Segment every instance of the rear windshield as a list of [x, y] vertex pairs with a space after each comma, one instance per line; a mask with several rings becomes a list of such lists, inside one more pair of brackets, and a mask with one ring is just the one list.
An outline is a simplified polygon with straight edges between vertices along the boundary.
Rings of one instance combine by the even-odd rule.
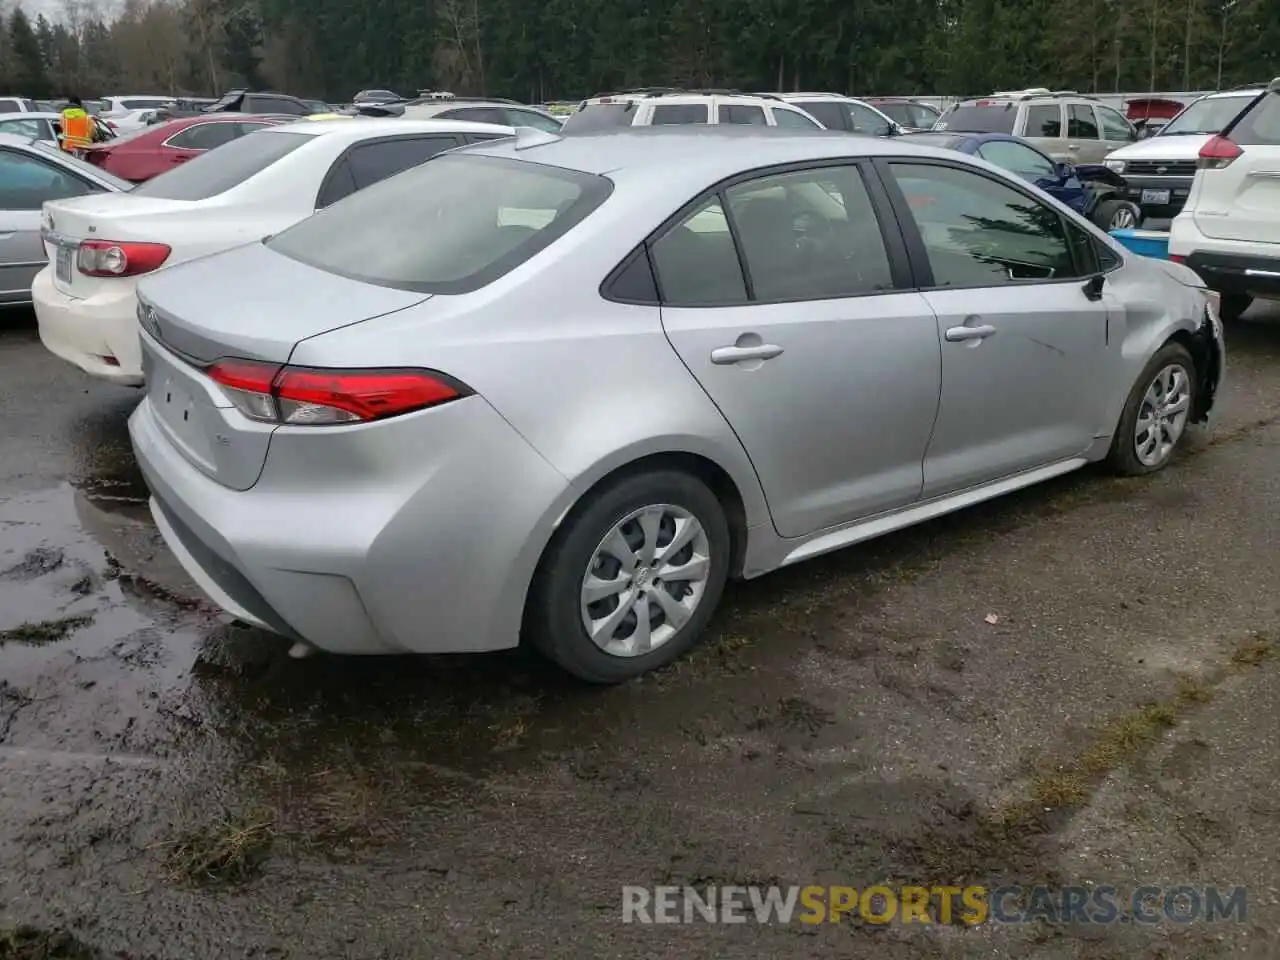
[[266, 244], [278, 253], [323, 270], [363, 282], [422, 293], [462, 293], [478, 289], [504, 275], [565, 234], [600, 205], [612, 191], [612, 183], [603, 177], [524, 161], [462, 154], [443, 155], [356, 193], [273, 237]]
[[1169, 136], [1217, 134], [1257, 97], [1257, 93], [1238, 96], [1207, 98], [1194, 102], [1165, 125], [1157, 136]]
[[132, 192], [136, 195], [165, 199], [194, 201], [209, 199], [239, 185], [311, 140], [310, 135], [272, 130], [260, 130], [243, 136], [196, 156], [192, 159], [141, 184]]
[[952, 135], [944, 133], [916, 133], [906, 135], [903, 139], [909, 140], [909, 142], [942, 149], [956, 149], [969, 138], [962, 135]]
[[1017, 112], [1017, 102], [1005, 101], [981, 105], [972, 104], [953, 107], [941, 116], [934, 129], [939, 130], [986, 133], [1013, 133]]
[[568, 116], [562, 128], [562, 132], [568, 133], [618, 128], [631, 125], [635, 116], [636, 103], [632, 101], [609, 103], [588, 103], [572, 114]]
[[1268, 92], [1260, 97], [1239, 119], [1228, 131], [1229, 139], [1242, 146], [1255, 145], [1280, 145], [1280, 93]]

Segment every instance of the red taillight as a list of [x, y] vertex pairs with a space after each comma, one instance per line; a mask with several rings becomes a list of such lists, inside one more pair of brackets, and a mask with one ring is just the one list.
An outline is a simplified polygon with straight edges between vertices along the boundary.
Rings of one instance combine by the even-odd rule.
[[470, 391], [463, 385], [437, 372], [413, 369], [351, 370], [295, 367], [229, 358], [215, 363], [207, 372], [240, 411], [253, 420], [293, 425], [334, 425], [378, 420], [430, 407], [467, 395]]
[[97, 166], [102, 167], [107, 157], [107, 151], [99, 149], [88, 149], [83, 155], [85, 160]]
[[1180, 263], [1185, 263], [1186, 257], [1183, 255], [1169, 254], [1168, 258], [1171, 262]]
[[84, 275], [98, 277], [128, 277], [148, 273], [158, 268], [165, 262], [171, 251], [170, 246], [155, 243], [124, 241], [85, 240], [80, 243], [77, 258], [77, 269]]
[[1243, 153], [1242, 148], [1229, 139], [1221, 136], [1214, 136], [1199, 151], [1197, 163], [1198, 169], [1221, 169], [1228, 166]]

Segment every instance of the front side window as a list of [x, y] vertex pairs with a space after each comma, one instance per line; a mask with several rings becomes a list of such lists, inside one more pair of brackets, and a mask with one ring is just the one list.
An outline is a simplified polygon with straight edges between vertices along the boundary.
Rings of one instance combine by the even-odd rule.
[[1104, 136], [1103, 138], [1109, 141], [1118, 141], [1131, 142], [1137, 139], [1136, 130], [1116, 111], [1098, 104], [1095, 109], [1100, 120]]
[[135, 195], [174, 200], [205, 200], [238, 186], [312, 140], [312, 136], [275, 129], [265, 129], [237, 138], [213, 151], [208, 151], [143, 183], [132, 191]]
[[1098, 126], [1091, 106], [1084, 104], [1070, 104], [1068, 108], [1069, 113], [1068, 126], [1068, 137], [1075, 139], [1087, 139], [1096, 140], [1100, 138]]
[[754, 299], [764, 301], [829, 299], [887, 291], [893, 287], [888, 257], [877, 219], [859, 169], [852, 165], [773, 175], [731, 187], [725, 192], [742, 249]]
[[1055, 177], [1055, 169], [1053, 163], [1045, 156], [1023, 144], [1012, 141], [990, 141], [979, 147], [979, 155], [989, 162], [1028, 180], [1050, 179]]
[[884, 136], [889, 133], [890, 127], [886, 119], [874, 110], [864, 105], [853, 103], [844, 104], [849, 116], [850, 129], [855, 132], [876, 136]]
[[499, 121], [510, 126], [524, 126], [550, 133], [561, 133], [561, 126], [560, 122], [551, 117], [546, 116], [535, 111], [510, 108], [506, 108], [504, 121]]
[[674, 306], [701, 306], [747, 303], [746, 287], [728, 220], [718, 197], [712, 197], [652, 244], [651, 253], [664, 303]]
[[925, 247], [936, 287], [973, 287], [1032, 281], [1048, 281], [1078, 276], [1060, 215], [1055, 211], [1007, 185], [977, 173], [941, 165], [891, 163], [893, 175], [906, 200]]
[[11, 134], [34, 139], [43, 139], [48, 140], [50, 136], [50, 128], [46, 121], [31, 119], [9, 119], [0, 121], [0, 133]]
[[441, 119], [454, 119], [472, 122], [485, 123], [501, 125], [509, 125], [507, 117], [500, 109], [492, 107], [467, 107], [443, 111], [436, 116]]
[[66, 170], [37, 158], [12, 150], [0, 150], [0, 210], [39, 210], [45, 201], [81, 196], [96, 191], [95, 187]]
[[651, 125], [666, 125], [705, 124], [709, 122], [709, 108], [706, 103], [700, 104], [662, 104], [654, 107], [652, 112]]
[[718, 123], [726, 124], [766, 125], [766, 118], [763, 108], [759, 106], [743, 104], [721, 104], [718, 108]]
[[1062, 138], [1062, 129], [1061, 110], [1058, 105], [1034, 105], [1027, 108], [1024, 136], [1044, 138]]
[[445, 154], [367, 188], [276, 235], [266, 244], [278, 253], [317, 268], [366, 283], [423, 293], [459, 293], [475, 290], [508, 273], [560, 238], [593, 212], [608, 197], [613, 185], [604, 177], [531, 162], [482, 156]]

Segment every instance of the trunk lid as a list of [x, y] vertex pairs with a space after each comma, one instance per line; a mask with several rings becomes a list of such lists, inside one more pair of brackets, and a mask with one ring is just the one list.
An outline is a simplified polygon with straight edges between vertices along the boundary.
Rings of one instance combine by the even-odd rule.
[[149, 399], [164, 434], [191, 464], [215, 481], [239, 491], [252, 487], [262, 471], [274, 425], [252, 421], [241, 414], [202, 368], [226, 356], [285, 364], [299, 340], [413, 306], [430, 296], [369, 285], [311, 268], [255, 243], [160, 272], [144, 280], [138, 292], [149, 311], [143, 323], [143, 366]]
[[77, 252], [80, 242], [89, 239], [156, 242], [155, 217], [191, 209], [192, 202], [133, 196], [127, 193], [103, 193], [49, 202], [44, 205], [43, 235], [49, 260], [55, 267], [54, 284], [61, 292], [82, 300], [105, 288], [125, 282], [122, 278], [104, 278], [85, 276], [78, 271]]
[[1276, 227], [1277, 213], [1280, 209], [1280, 132], [1280, 86], [1261, 95], [1224, 128], [1222, 135], [1242, 151], [1225, 167], [1200, 170], [1189, 203], [1197, 226], [1207, 237], [1274, 245], [1280, 241]]

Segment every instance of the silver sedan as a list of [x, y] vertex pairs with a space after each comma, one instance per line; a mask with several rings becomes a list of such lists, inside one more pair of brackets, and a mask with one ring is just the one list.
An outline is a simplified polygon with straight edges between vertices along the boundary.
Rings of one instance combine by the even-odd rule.
[[148, 393], [129, 425], [158, 524], [172, 550], [213, 599], [236, 616], [294, 639], [297, 653], [480, 652], [528, 641], [584, 680], [616, 683], [667, 663], [690, 647], [707, 625], [728, 577], [750, 578], [1104, 460], [1123, 474], [1148, 474], [1168, 464], [1189, 424], [1206, 420], [1223, 373], [1223, 342], [1211, 299], [1194, 273], [1179, 265], [1137, 257], [1032, 186], [978, 159], [892, 140], [727, 128], [659, 128], [562, 138], [534, 131], [445, 154], [357, 194], [268, 240], [157, 273], [138, 288]]
[[48, 262], [41, 234], [41, 210], [45, 201], [103, 192], [114, 192], [132, 189], [130, 184], [60, 150], [56, 144], [35, 136], [0, 133], [0, 306], [30, 303], [32, 279]]

